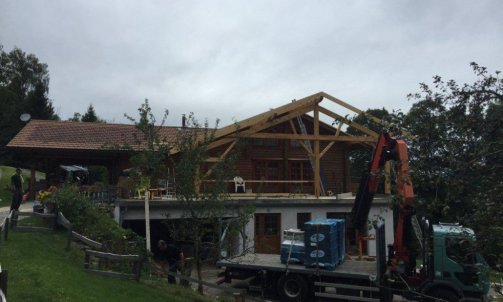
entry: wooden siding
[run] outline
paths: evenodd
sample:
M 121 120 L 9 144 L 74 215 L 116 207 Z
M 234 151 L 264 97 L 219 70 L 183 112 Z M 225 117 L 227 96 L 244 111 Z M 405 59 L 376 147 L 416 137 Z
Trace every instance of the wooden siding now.
M 304 147 L 297 140 L 269 140 L 256 138 L 243 141 L 244 145 L 241 149 L 235 168 L 235 175 L 244 178 L 246 185 L 246 189 L 256 193 L 259 189 L 261 193 L 299 193 L 310 194 L 314 193 L 313 183 L 314 177 L 308 153 Z M 325 182 L 325 191 L 330 194 L 344 193 L 350 190 L 348 163 L 346 156 L 348 149 L 356 146 L 343 142 L 335 142 L 320 160 L 322 178 Z M 263 131 L 269 133 L 293 133 L 290 122 L 288 121 Z M 310 173 L 303 173 L 302 181 L 311 181 L 309 182 L 293 182 L 299 179 L 297 174 L 293 178 L 292 166 L 310 168 L 311 172 L 307 180 L 304 175 Z M 230 143 L 212 149 L 211 156 L 217 158 L 226 151 Z M 335 129 L 320 123 L 320 135 L 335 135 Z M 313 121 L 308 115 L 303 118 L 308 134 L 313 132 Z M 324 150 L 331 142 L 321 141 L 319 150 Z M 273 180 L 272 182 L 260 183 L 261 172 L 265 173 L 265 180 Z M 301 133 L 296 120 L 294 123 L 297 133 Z M 233 192 L 234 186 L 230 183 L 228 192 Z M 268 169 L 266 173 L 261 170 Z

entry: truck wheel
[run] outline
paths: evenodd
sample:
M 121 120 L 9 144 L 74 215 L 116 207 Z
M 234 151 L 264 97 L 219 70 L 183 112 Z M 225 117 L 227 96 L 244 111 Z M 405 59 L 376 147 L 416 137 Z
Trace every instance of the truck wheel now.
M 307 281 L 301 276 L 293 274 L 288 274 L 290 275 L 285 275 L 281 277 L 278 281 L 278 293 L 281 298 L 281 301 L 308 301 L 309 291 Z
M 437 301 L 458 302 L 460 298 L 453 292 L 449 290 L 445 289 L 434 289 L 428 293 L 428 296 L 434 297 L 437 299 L 431 299 L 427 301 Z

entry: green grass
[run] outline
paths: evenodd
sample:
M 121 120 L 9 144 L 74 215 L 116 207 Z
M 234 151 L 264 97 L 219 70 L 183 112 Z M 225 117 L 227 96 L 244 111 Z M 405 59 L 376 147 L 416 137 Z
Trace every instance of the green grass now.
M 70 252 L 65 250 L 66 241 L 65 233 L 61 232 L 51 233 L 23 233 L 14 230 L 10 232 L 8 241 L 2 241 L 0 245 L 0 264 L 3 270 L 8 270 L 8 301 L 70 302 L 75 301 L 177 301 L 213 301 L 208 297 L 201 297 L 190 289 L 180 287 L 167 284 L 165 279 L 142 277 L 140 282 L 110 278 L 83 272 L 83 252 L 74 246 Z

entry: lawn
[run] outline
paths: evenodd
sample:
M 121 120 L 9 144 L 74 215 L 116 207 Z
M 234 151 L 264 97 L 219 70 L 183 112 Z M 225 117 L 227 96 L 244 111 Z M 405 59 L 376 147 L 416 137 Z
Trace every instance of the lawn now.
M 8 241 L 2 241 L 0 245 L 0 263 L 2 270 L 8 270 L 8 301 L 69 302 L 76 301 L 165 301 L 215 301 L 208 297 L 201 297 L 190 289 L 180 287 L 167 284 L 166 280 L 142 275 L 140 282 L 110 278 L 83 272 L 83 251 L 74 246 L 71 251 L 65 251 L 66 238 L 64 232 L 48 233 L 24 233 L 16 231 L 10 231 Z

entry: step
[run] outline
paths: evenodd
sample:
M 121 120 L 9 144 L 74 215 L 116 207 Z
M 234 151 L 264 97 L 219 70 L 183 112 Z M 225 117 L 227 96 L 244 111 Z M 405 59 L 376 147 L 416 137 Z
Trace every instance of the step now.
M 319 282 L 315 282 L 314 284 L 315 286 L 328 287 L 341 288 L 359 290 L 364 291 L 379 292 L 379 288 L 375 287 L 365 286 L 354 285 L 344 284 L 335 283 Z
M 325 293 L 321 293 L 317 292 L 316 291 L 315 296 L 320 297 L 333 298 L 351 301 L 355 301 L 372 302 L 380 302 L 380 299 L 378 298 L 372 298 L 355 296 L 351 296 L 335 294 Z

